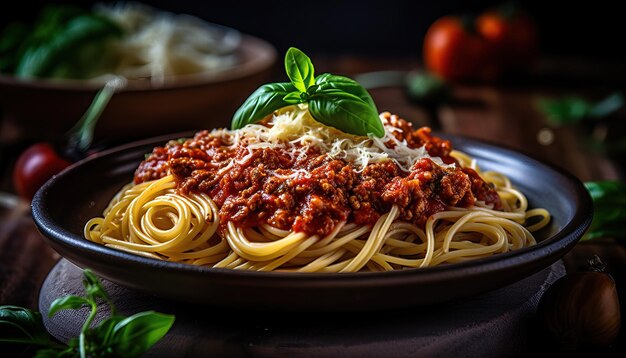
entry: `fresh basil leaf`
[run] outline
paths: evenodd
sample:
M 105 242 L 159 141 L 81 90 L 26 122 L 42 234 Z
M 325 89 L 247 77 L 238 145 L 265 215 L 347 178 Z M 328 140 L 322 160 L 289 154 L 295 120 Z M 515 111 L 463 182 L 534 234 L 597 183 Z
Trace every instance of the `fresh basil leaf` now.
M 322 123 L 356 135 L 365 135 L 372 134 L 379 137 L 384 136 L 385 130 L 373 100 L 365 88 L 355 81 L 346 77 L 329 74 L 323 74 L 315 78 L 313 66 L 308 57 L 297 48 L 290 48 L 285 57 L 285 68 L 292 83 L 275 83 L 262 86 L 253 93 L 236 112 L 232 122 L 232 129 L 239 129 L 247 124 L 256 122 L 276 110 L 291 104 L 308 102 L 310 111 L 314 118 Z M 301 91 L 300 96 L 293 92 Z
M 79 341 L 78 337 L 73 337 L 68 341 L 67 346 L 73 349 L 78 349 L 79 345 Z
M 620 225 L 619 227 L 609 228 L 596 229 L 590 230 L 581 238 L 581 241 L 587 241 L 595 239 L 606 238 L 613 238 L 622 240 L 626 239 L 626 233 L 624 233 L 624 226 Z
M 90 338 L 95 339 L 103 345 L 109 345 L 112 343 L 113 335 L 114 330 L 117 324 L 127 317 L 116 315 L 110 317 L 107 319 L 102 321 L 97 327 L 93 328 L 90 332 Z
M 0 36 L 0 71 L 10 73 L 15 73 L 26 52 L 41 47 L 45 47 L 54 40 L 57 35 L 62 32 L 67 22 L 73 18 L 88 13 L 85 9 L 70 5 L 63 5 L 49 4 L 44 6 L 33 23 L 13 23 L 8 25 Z
M 41 314 L 23 307 L 4 305 L 6 306 L 0 306 L 0 343 L 10 343 L 46 346 L 54 344 L 53 343 L 43 324 Z
M 285 67 L 287 74 L 290 79 L 292 84 L 301 92 L 306 92 L 307 88 L 315 83 L 314 76 L 314 67 L 309 57 L 297 48 L 292 47 L 288 49 L 285 58 Z
M 169 331 L 174 321 L 174 316 L 149 311 L 138 313 L 130 317 L 125 317 L 113 314 L 94 328 L 89 328 L 96 312 L 95 297 L 109 297 L 100 284 L 100 280 L 89 270 L 85 270 L 84 283 L 86 291 L 90 293 L 92 299 L 72 295 L 59 298 L 51 304 L 49 313 L 51 317 L 61 309 L 75 309 L 87 304 L 92 306 L 91 314 L 84 324 L 80 336 L 71 338 L 67 345 L 62 345 L 52 340 L 44 327 L 39 313 L 21 307 L 11 306 L 0 306 L 0 343 L 19 344 L 24 344 L 27 350 L 23 352 L 36 357 L 45 358 L 94 357 L 136 357 L 148 350 Z M 44 347 L 33 353 L 30 349 L 37 346 Z
M 615 93 L 610 95 L 604 99 L 594 104 L 589 113 L 593 117 L 599 118 L 607 116 L 616 111 L 620 109 L 624 104 L 624 97 L 622 93 Z
M 103 55 L 102 42 L 109 38 L 121 36 L 122 30 L 114 23 L 105 17 L 89 14 L 82 14 L 69 19 L 66 23 L 61 24 L 54 22 L 62 20 L 51 20 L 49 25 L 44 24 L 36 30 L 32 46 L 25 51 L 16 70 L 16 75 L 20 77 L 50 77 L 61 74 L 79 78 L 86 77 L 85 70 L 94 71 L 94 67 L 105 66 L 102 62 L 107 57 Z M 86 46 L 92 49 L 95 45 L 100 51 L 86 51 Z M 47 38 L 42 34 L 49 28 Z M 84 55 L 89 52 L 89 56 Z
M 109 297 L 106 291 L 102 285 L 100 280 L 90 269 L 85 269 L 83 272 L 83 284 L 87 297 L 91 300 L 95 301 L 97 297 L 99 297 L 109 302 Z
M 0 72 L 9 73 L 13 73 L 19 62 L 21 57 L 21 48 L 23 45 L 29 39 L 30 32 L 25 24 L 21 23 L 9 23 L 0 35 Z
M 569 124 L 577 122 L 588 116 L 591 109 L 591 105 L 583 99 L 578 97 L 564 97 L 566 98 L 552 100 L 548 99 L 541 99 L 539 102 L 539 106 L 546 116 L 549 121 L 556 125 L 563 124 Z
M 568 96 L 556 99 L 541 99 L 538 103 L 540 108 L 544 113 L 550 122 L 557 125 L 564 124 L 570 124 L 592 118 L 603 118 L 620 109 L 624 104 L 624 98 L 622 93 L 613 93 L 604 99 L 596 102 L 586 100 L 580 97 L 574 96 Z
M 604 180 L 602 181 L 593 181 L 585 182 L 584 184 L 593 199 L 594 203 L 612 203 L 616 205 L 626 205 L 626 183 L 616 180 Z
M 82 307 L 86 305 L 91 305 L 91 301 L 85 298 L 78 296 L 70 295 L 68 296 L 60 297 L 54 300 L 51 304 L 49 309 L 48 316 L 51 317 L 55 315 L 58 311 L 66 309 L 77 309 Z
M 68 21 L 78 16 L 88 14 L 88 11 L 82 8 L 72 5 L 48 4 L 43 7 L 35 21 L 29 46 L 38 46 L 49 42 L 59 33 L 63 31 Z
M 328 73 L 324 73 L 316 78 L 316 83 L 318 86 L 317 92 L 324 92 L 333 89 L 337 89 L 347 93 L 353 94 L 369 105 L 373 107 L 377 113 L 376 105 L 368 92 L 361 84 L 347 77 L 337 75 L 333 75 Z
M 34 31 L 36 36 L 42 38 L 49 36 L 51 31 L 62 29 L 68 21 L 77 16 L 87 14 L 88 10 L 74 5 L 58 4 L 47 4 L 42 9 L 39 14 L 36 22 L 36 26 Z
M 339 126 L 346 128 L 354 128 L 346 132 L 361 135 L 366 135 L 370 133 L 376 136 L 380 137 L 384 136 L 384 128 L 374 101 L 365 88 L 355 81 L 346 77 L 326 73 L 316 77 L 316 83 L 319 89 L 314 93 L 330 97 L 337 96 L 338 101 L 341 97 L 344 104 L 348 97 L 344 94 L 350 94 L 357 97 L 370 108 L 368 111 L 362 110 L 358 113 L 367 117 L 359 119 L 351 117 L 350 121 L 355 121 L 351 125 L 339 124 L 337 125 L 327 124 L 340 129 Z M 343 108 L 342 112 L 346 112 L 347 108 Z M 315 105 L 318 108 L 319 103 Z
M 61 350 L 52 348 L 45 348 L 47 349 L 42 349 L 38 350 L 34 356 L 34 358 L 57 358 L 61 357 Z
M 370 134 L 379 137 L 384 136 L 385 132 L 383 125 L 376 108 L 364 101 L 356 95 L 332 88 L 322 90 L 320 84 L 320 89 L 309 99 L 309 110 L 314 118 L 318 121 L 326 125 L 331 126 L 347 133 L 364 136 Z
M 292 83 L 272 83 L 261 86 L 246 99 L 240 108 L 236 111 L 232 121 L 232 129 L 238 129 L 243 127 L 248 124 L 255 123 L 277 110 L 290 104 L 283 99 L 291 92 L 297 91 L 295 87 Z
M 159 313 L 152 311 L 145 311 L 126 318 L 116 324 L 113 330 L 112 348 L 115 353 L 128 357 L 136 357 L 142 354 L 148 350 L 168 332 L 174 322 L 174 316 Z
M 585 186 L 592 197 L 594 209 L 594 215 L 591 226 L 587 233 L 583 236 L 583 240 L 589 240 L 602 237 L 612 237 L 622 239 L 626 238 L 626 232 L 624 228 L 626 225 L 626 183 L 621 181 L 613 180 L 586 182 Z
M 408 94 L 410 98 L 419 102 L 427 103 L 428 102 L 432 103 L 443 102 L 449 100 L 451 96 L 449 87 L 446 82 L 437 76 L 427 72 L 413 72 L 408 75 L 406 79 L 406 86 Z
M 606 210 L 597 211 L 594 215 L 594 219 L 590 228 L 589 232 L 609 230 L 612 227 L 619 227 L 623 228 L 626 223 L 626 211 L 616 208 L 612 211 Z M 619 236 L 625 236 L 623 234 Z
M 302 95 L 306 93 L 298 92 L 292 92 L 283 97 L 284 101 L 290 104 L 298 104 L 304 102 Z
M 34 356 L 34 358 L 64 358 L 77 357 L 76 352 L 72 349 L 51 348 L 42 349 L 38 350 Z
M 307 88 L 307 90 L 306 94 L 308 95 L 307 97 L 313 94 L 318 90 L 319 86 L 320 85 L 314 84 Z

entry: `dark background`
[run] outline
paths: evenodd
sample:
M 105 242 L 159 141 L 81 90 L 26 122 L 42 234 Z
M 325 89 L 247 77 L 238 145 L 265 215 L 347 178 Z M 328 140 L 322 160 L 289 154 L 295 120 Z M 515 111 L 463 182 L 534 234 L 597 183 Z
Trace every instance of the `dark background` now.
M 429 25 L 442 15 L 454 13 L 476 13 L 488 7 L 502 3 L 502 1 L 482 0 L 463 1 L 459 0 L 417 1 L 396 0 L 374 1 L 331 1 L 327 0 L 309 1 L 238 1 L 234 0 L 205 2 L 186 0 L 169 1 L 155 0 L 142 2 L 165 10 L 196 15 L 206 20 L 228 26 L 265 39 L 274 44 L 281 54 L 290 46 L 298 47 L 308 53 L 363 54 L 374 56 L 395 53 L 401 56 L 421 56 L 422 40 Z M 519 5 L 535 18 L 541 34 L 541 49 L 545 55 L 566 56 L 622 62 L 626 59 L 626 51 L 623 51 L 624 17 L 618 2 L 597 0 L 584 2 L 570 1 L 518 1 Z M 40 7 L 51 1 L 23 1 L 11 3 L 15 10 L 0 13 L 1 28 L 8 21 L 33 19 Z M 89 8 L 95 1 L 58 1 L 55 3 L 70 3 Z

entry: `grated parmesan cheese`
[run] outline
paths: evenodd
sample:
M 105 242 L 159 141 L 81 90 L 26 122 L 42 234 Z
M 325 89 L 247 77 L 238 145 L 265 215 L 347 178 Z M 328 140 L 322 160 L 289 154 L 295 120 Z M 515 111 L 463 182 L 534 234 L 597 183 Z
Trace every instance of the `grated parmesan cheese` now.
M 400 141 L 391 133 L 402 130 L 389 124 L 385 118 L 381 116 L 386 134 L 381 138 L 370 136 L 366 137 L 349 134 L 316 121 L 311 115 L 306 104 L 302 104 L 283 108 L 275 112 L 270 119 L 262 124 L 249 124 L 240 129 L 231 131 L 224 129 L 214 130 L 211 134 L 221 136 L 228 145 L 235 146 L 242 144 L 246 145 L 251 156 L 254 149 L 279 147 L 285 149 L 289 149 L 293 157 L 305 155 L 309 148 L 316 148 L 333 158 L 344 160 L 354 164 L 361 172 L 368 164 L 392 161 L 404 171 L 408 172 L 416 162 L 427 157 L 440 166 L 449 167 L 440 158 L 430 156 L 424 147 L 416 148 L 409 147 L 405 141 Z M 247 157 L 240 160 L 246 161 Z

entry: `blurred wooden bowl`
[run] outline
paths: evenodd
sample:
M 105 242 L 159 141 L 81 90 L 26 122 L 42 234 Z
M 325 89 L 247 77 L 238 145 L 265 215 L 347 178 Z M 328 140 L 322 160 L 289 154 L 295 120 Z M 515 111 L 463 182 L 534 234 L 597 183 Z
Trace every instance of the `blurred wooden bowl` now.
M 228 127 L 235 111 L 256 88 L 270 79 L 277 54 L 275 47 L 261 39 L 244 34 L 238 51 L 239 61 L 235 66 L 216 73 L 198 74 L 179 76 L 157 88 L 153 88 L 148 81 L 129 81 L 128 86 L 114 94 L 99 120 L 95 132 L 96 139 L 109 139 L 140 138 L 186 130 L 209 129 L 216 127 Z M 32 140 L 57 139 L 70 129 L 81 117 L 102 85 L 79 80 L 26 80 L 0 74 L 0 112 L 5 123 L 0 127 L 15 130 L 18 137 Z

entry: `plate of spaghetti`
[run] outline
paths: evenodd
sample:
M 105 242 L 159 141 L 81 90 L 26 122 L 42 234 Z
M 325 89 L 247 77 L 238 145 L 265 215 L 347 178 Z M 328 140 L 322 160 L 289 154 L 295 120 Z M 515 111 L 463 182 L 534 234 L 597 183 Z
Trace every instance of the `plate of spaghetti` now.
M 275 310 L 355 310 L 393 308 L 440 302 L 465 297 L 512 283 L 553 264 L 575 244 L 591 223 L 592 201 L 578 178 L 517 151 L 473 139 L 432 132 L 429 127 L 415 128 L 410 122 L 388 112 L 379 113 L 366 91 L 349 78 L 325 74 L 315 77 L 309 59 L 297 49 L 290 49 L 285 61 L 290 83 L 264 85 L 251 95 L 234 116 L 232 128 L 216 128 L 149 139 L 102 152 L 71 166 L 43 186 L 33 200 L 33 218 L 51 246 L 67 259 L 124 286 L 179 301 Z

